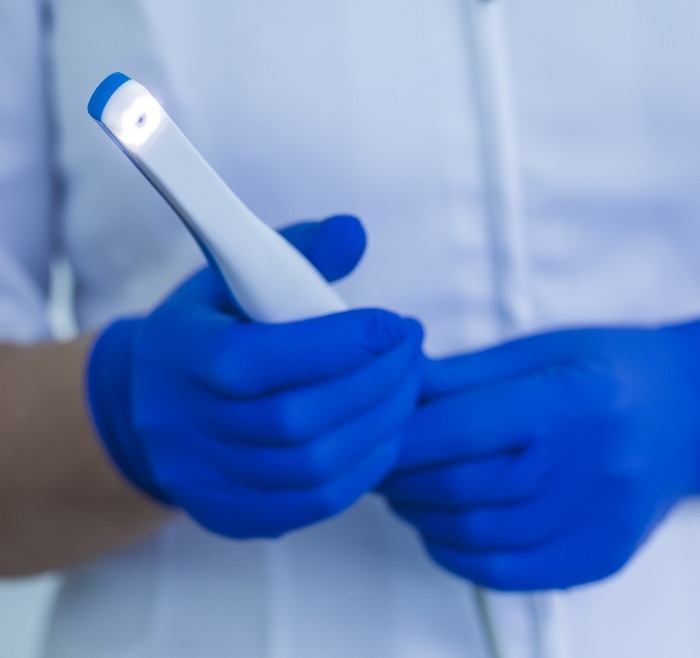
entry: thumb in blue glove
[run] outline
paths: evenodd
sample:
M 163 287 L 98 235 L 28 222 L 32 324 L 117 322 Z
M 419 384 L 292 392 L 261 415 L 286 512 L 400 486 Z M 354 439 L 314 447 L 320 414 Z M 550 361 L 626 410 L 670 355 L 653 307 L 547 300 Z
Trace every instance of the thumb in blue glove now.
M 604 578 L 622 568 L 676 502 L 699 489 L 700 473 L 700 382 L 697 364 L 700 353 L 700 324 L 654 329 L 596 329 L 564 331 L 523 339 L 477 354 L 430 362 L 426 365 L 424 398 L 406 433 L 404 451 L 395 473 L 380 486 L 396 512 L 419 530 L 432 557 L 445 568 L 479 584 L 505 590 L 564 588 Z
M 219 534 L 237 538 L 274 537 L 337 514 L 375 486 L 394 465 L 400 449 L 401 430 L 414 409 L 419 390 L 420 325 L 383 310 L 357 310 L 294 323 L 273 325 L 249 323 L 239 317 L 223 283 L 210 268 L 189 279 L 147 317 L 117 321 L 97 338 L 87 371 L 89 400 L 100 438 L 117 466 L 130 481 L 160 501 L 180 507 L 202 525 Z M 357 219 L 337 216 L 324 222 L 297 225 L 284 233 L 332 280 L 353 269 L 364 248 L 364 233 Z

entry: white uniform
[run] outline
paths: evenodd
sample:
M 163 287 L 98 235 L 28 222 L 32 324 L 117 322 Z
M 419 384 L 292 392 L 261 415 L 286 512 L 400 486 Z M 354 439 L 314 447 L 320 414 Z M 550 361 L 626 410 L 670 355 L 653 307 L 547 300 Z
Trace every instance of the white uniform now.
M 426 324 L 432 354 L 456 353 L 544 327 L 597 323 L 670 321 L 700 315 L 700 39 L 700 5 L 694 0 L 639 1 L 633 0 L 330 0 L 63 0 L 54 2 L 52 21 L 39 22 L 35 1 L 3 2 L 0 15 L 0 280 L 0 327 L 5 339 L 34 340 L 47 334 L 43 312 L 51 245 L 68 256 L 76 274 L 75 306 L 80 328 L 98 327 L 121 313 L 147 310 L 202 261 L 195 247 L 172 213 L 87 116 L 84 104 L 103 76 L 119 69 L 147 85 L 240 196 L 273 225 L 345 211 L 361 215 L 370 234 L 369 251 L 358 271 L 340 289 L 353 305 L 380 305 L 417 316 Z M 340 517 L 272 543 L 227 541 L 208 534 L 182 519 L 147 542 L 71 571 L 58 600 L 47 643 L 46 658 L 317 657 L 484 658 L 488 656 L 471 586 L 431 565 L 410 528 L 395 520 L 378 499 L 370 497 Z M 696 658 L 700 651 L 700 507 L 683 504 L 622 574 L 602 584 L 555 596 L 498 595 L 491 606 L 507 658 Z M 46 129 L 38 53 L 42 33 L 49 63 L 53 140 Z M 51 205 L 50 153 L 63 190 Z

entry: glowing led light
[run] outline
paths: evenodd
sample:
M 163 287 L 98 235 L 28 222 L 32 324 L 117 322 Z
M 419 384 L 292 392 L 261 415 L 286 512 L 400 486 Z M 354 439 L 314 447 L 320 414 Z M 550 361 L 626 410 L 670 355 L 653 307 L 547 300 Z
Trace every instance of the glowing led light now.
M 132 147 L 142 146 L 153 136 L 162 123 L 163 111 L 157 101 L 149 94 L 145 94 L 134 99 L 123 112 L 117 136 L 119 140 L 127 146 Z

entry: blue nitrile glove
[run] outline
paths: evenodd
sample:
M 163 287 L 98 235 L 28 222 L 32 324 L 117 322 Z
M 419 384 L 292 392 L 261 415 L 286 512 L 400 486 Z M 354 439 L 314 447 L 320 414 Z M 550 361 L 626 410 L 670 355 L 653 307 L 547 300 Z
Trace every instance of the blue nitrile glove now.
M 273 537 L 337 514 L 373 488 L 394 465 L 399 453 L 402 427 L 413 412 L 420 389 L 419 365 L 422 330 L 417 323 L 382 310 L 357 310 L 294 323 L 272 325 L 244 322 L 236 313 L 221 279 L 207 268 L 182 285 L 147 317 L 117 321 L 98 338 L 90 359 L 88 375 L 89 400 L 99 434 L 111 457 L 128 479 L 160 501 L 180 507 L 203 526 L 215 532 L 235 538 Z M 329 279 L 339 278 L 354 267 L 364 248 L 364 232 L 355 218 L 341 217 L 291 228 L 285 234 L 308 255 Z
M 443 567 L 481 585 L 506 590 L 563 588 L 603 578 L 620 569 L 681 497 L 698 491 L 700 475 L 700 323 L 657 329 L 582 329 L 534 336 L 479 353 L 426 363 L 424 400 L 406 431 L 403 453 L 395 473 L 380 487 L 397 513 L 419 530 L 431 556 Z

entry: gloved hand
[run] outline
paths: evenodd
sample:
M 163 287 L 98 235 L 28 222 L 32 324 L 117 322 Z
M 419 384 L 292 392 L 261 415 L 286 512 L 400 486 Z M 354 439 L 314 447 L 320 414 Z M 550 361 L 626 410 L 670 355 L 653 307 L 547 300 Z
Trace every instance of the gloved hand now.
M 698 491 L 700 478 L 700 323 L 657 329 L 597 329 L 564 331 L 526 338 L 476 354 L 427 363 L 425 371 L 423 401 L 406 431 L 403 453 L 395 471 L 380 487 L 397 513 L 419 530 L 429 553 L 442 567 L 479 584 L 502 590 L 526 590 L 563 588 L 600 579 L 620 570 L 680 497 Z
M 98 433 L 114 462 L 129 480 L 162 502 L 178 506 L 207 529 L 235 538 L 273 537 L 335 515 L 369 491 L 389 472 L 399 455 L 402 428 L 414 410 L 419 391 L 421 328 L 416 322 L 382 310 L 357 310 L 294 323 L 271 325 L 246 322 L 238 315 L 223 283 L 209 267 L 187 281 L 147 317 L 119 321 L 107 328 L 95 344 L 88 367 L 88 397 Z M 356 218 L 336 217 L 321 223 L 295 226 L 284 234 L 308 256 L 330 280 L 340 277 L 353 268 L 364 249 L 364 232 Z

